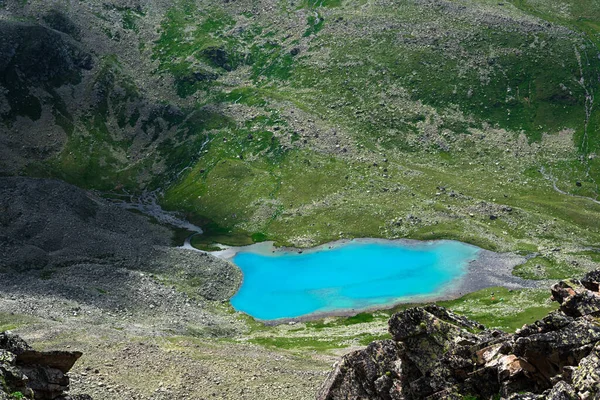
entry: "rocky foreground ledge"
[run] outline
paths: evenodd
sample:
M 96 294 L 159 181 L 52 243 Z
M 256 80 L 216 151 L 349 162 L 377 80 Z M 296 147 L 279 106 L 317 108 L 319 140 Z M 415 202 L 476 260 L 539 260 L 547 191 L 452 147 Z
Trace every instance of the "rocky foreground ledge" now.
M 69 396 L 65 394 L 69 389 L 69 378 L 66 374 L 82 354 L 80 352 L 60 351 L 41 352 L 33 350 L 27 343 L 17 336 L 2 332 L 0 336 L 0 400 L 19 399 L 54 400 L 92 400 L 88 395 Z
M 553 299 L 560 304 L 560 309 L 512 334 L 496 330 L 487 330 L 479 324 L 436 305 L 413 308 L 393 315 L 389 321 L 389 330 L 394 340 L 373 341 L 366 349 L 347 354 L 337 363 L 317 395 L 317 400 L 363 400 L 460 399 L 465 398 L 543 400 L 600 399 L 600 270 L 588 273 L 582 280 L 563 280 L 551 288 Z

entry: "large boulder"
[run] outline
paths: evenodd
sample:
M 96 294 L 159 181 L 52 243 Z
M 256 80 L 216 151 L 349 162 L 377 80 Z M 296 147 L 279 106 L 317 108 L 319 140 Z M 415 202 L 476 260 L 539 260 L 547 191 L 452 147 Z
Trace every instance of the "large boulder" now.
M 599 290 L 600 274 L 598 271 L 592 271 L 584 276 L 581 280 L 574 279 L 562 281 L 552 286 L 551 290 L 553 297 L 561 306 L 561 311 L 567 315 L 574 317 L 579 317 L 585 315 L 592 315 L 596 316 L 600 315 L 600 294 Z
M 67 374 L 77 360 L 83 354 L 79 352 L 59 351 L 42 352 L 31 349 L 26 342 L 17 336 L 3 332 L 0 336 L 0 382 L 4 383 L 0 387 L 0 400 L 12 398 L 11 393 L 19 392 L 27 398 L 42 400 L 92 400 L 88 395 L 71 397 L 66 394 L 69 389 L 69 378 Z
M 319 399 L 327 400 L 341 398 L 345 396 L 352 396 L 348 398 L 362 399 L 379 398 L 387 400 L 392 400 L 390 392 L 394 390 L 395 379 L 401 374 L 399 360 L 400 349 L 396 342 L 389 340 L 385 340 L 371 343 L 364 351 L 357 351 L 344 356 L 342 360 L 335 365 L 335 369 L 323 386 L 318 395 Z

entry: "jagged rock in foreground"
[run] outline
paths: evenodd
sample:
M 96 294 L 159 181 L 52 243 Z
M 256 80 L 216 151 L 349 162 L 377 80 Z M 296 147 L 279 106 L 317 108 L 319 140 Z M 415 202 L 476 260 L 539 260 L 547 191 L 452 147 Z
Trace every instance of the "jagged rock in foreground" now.
M 83 353 L 78 352 L 60 351 L 40 352 L 32 349 L 27 343 L 17 336 L 2 332 L 0 336 L 0 400 L 24 398 L 42 400 L 92 400 L 88 395 L 69 396 L 65 394 L 69 389 L 69 378 L 66 374 Z
M 468 396 L 481 399 L 501 398 L 510 399 L 566 399 L 600 399 L 600 271 L 592 271 L 579 281 L 574 279 L 559 282 L 552 287 L 553 299 L 561 304 L 560 309 L 512 334 L 496 330 L 484 330 L 482 326 L 436 305 L 413 308 L 393 315 L 389 321 L 389 330 L 394 340 L 374 341 L 365 349 L 346 355 L 336 365 L 317 395 L 317 400 L 364 400 L 459 399 Z

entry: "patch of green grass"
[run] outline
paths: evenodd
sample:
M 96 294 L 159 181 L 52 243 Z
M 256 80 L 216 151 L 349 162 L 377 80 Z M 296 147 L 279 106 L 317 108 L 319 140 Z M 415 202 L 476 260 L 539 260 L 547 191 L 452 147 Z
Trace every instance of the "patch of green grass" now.
M 590 257 L 591 260 L 595 262 L 600 263 L 600 249 L 596 249 L 598 250 L 591 250 L 580 252 L 579 255 L 587 256 Z
M 139 19 L 146 15 L 141 11 L 128 8 L 125 7 L 120 10 L 122 15 L 122 27 L 127 30 L 131 30 L 137 33 L 139 32 Z
M 544 279 L 563 279 L 579 275 L 581 273 L 581 269 L 562 261 L 557 260 L 553 257 L 548 257 L 538 256 L 529 259 L 524 263 L 515 267 L 513 271 L 513 275 L 526 279 L 531 279 L 535 280 Z
M 203 224 L 203 233 L 199 235 L 195 235 L 190 241 L 192 246 L 206 251 L 213 251 L 220 250 L 220 247 L 215 246 L 215 244 L 221 244 L 231 246 L 245 246 L 253 243 L 252 239 L 247 232 L 225 229 L 209 223 L 207 224 Z
M 349 343 L 355 343 L 364 347 L 373 341 L 378 340 L 390 339 L 391 335 L 386 332 L 381 334 L 361 333 L 357 335 L 348 336 L 324 335 L 305 337 L 307 336 L 288 336 L 284 337 L 274 336 L 255 337 L 249 340 L 252 343 L 258 344 L 262 346 L 288 350 L 315 351 L 324 352 L 335 349 L 347 347 Z
M 391 334 L 387 333 L 380 334 L 376 335 L 366 333 L 364 334 L 363 334 L 359 337 L 358 342 L 360 345 L 365 346 L 369 345 L 370 343 L 374 341 L 385 340 L 392 339 Z
M 325 21 L 323 17 L 319 14 L 316 14 L 316 15 L 308 17 L 307 22 L 308 27 L 306 31 L 304 32 L 303 37 L 308 37 L 312 35 L 316 35 L 319 31 L 321 31 L 324 25 Z
M 10 330 L 14 330 L 19 328 L 25 326 L 35 323 L 38 319 L 33 317 L 24 315 L 19 315 L 11 313 L 0 313 L 0 332 Z
M 242 55 L 238 48 L 240 44 L 236 39 L 226 37 L 225 32 L 236 23 L 228 14 L 215 7 L 208 10 L 199 10 L 192 1 L 184 0 L 179 2 L 168 11 L 161 27 L 161 35 L 153 49 L 153 58 L 160 62 L 158 73 L 170 72 L 175 79 L 177 93 L 182 97 L 186 97 L 202 89 L 210 88 L 216 79 L 223 73 L 234 69 L 242 63 Z
M 550 312 L 558 308 L 558 303 L 551 301 L 550 291 L 546 289 L 531 289 L 513 290 L 502 287 L 491 287 L 467 294 L 457 299 L 440 301 L 435 303 L 467 317 L 482 324 L 488 328 L 495 328 L 510 332 L 544 317 Z M 382 310 L 373 313 L 367 312 L 358 314 L 352 317 L 339 317 L 331 318 L 326 322 L 322 320 L 305 322 L 307 328 L 322 332 L 326 329 L 330 329 L 335 332 L 336 327 L 365 323 L 370 323 L 374 321 L 385 324 L 392 315 L 410 308 L 425 305 L 420 303 L 403 303 L 390 309 Z
M 24 399 L 25 397 L 22 392 L 18 391 L 11 393 L 12 398 L 17 399 L 17 400 Z
M 342 4 L 342 0 L 303 0 L 300 7 L 303 8 L 312 8 L 312 9 L 321 7 L 330 8 L 340 7 Z
M 251 236 L 252 241 L 256 243 L 261 242 L 267 241 L 268 240 L 268 236 L 265 234 L 261 232 L 255 232 L 257 233 L 253 233 Z
M 43 269 L 40 273 L 40 279 L 44 280 L 48 280 L 52 278 L 52 275 L 57 271 L 53 269 Z
M 182 246 L 187 238 L 196 233 L 183 228 L 175 228 L 171 230 L 173 233 L 172 237 L 171 242 L 173 246 Z
M 374 319 L 373 315 L 370 313 L 359 313 L 359 314 L 347 318 L 343 320 L 343 324 L 346 325 L 351 325 L 355 324 L 368 322 L 372 322 Z
M 292 69 L 294 61 L 292 55 L 284 50 L 283 46 L 271 41 L 266 41 L 263 43 L 258 43 L 253 45 L 250 50 L 250 54 L 248 62 L 252 67 L 252 77 L 255 81 L 261 78 L 268 78 L 280 80 L 286 80 L 290 78 L 292 74 Z
M 551 301 L 549 291 L 545 289 L 534 289 L 512 290 L 501 287 L 492 287 L 468 294 L 456 300 L 444 301 L 436 303 L 481 323 L 488 328 L 496 328 L 511 332 L 544 317 L 550 312 L 558 308 L 558 303 Z

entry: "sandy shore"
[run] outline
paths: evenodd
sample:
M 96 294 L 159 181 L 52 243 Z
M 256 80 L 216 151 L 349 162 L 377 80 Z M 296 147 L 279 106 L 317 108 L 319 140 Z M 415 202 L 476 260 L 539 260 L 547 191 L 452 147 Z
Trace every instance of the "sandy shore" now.
M 261 321 L 269 325 L 273 325 L 298 321 L 313 320 L 331 316 L 351 316 L 361 312 L 389 309 L 401 304 L 430 302 L 455 299 L 469 293 L 477 291 L 488 287 L 501 286 L 511 289 L 518 289 L 539 287 L 542 282 L 522 279 L 511 274 L 514 267 L 525 262 L 527 258 L 513 253 L 498 253 L 479 248 L 476 259 L 470 262 L 465 273 L 460 277 L 450 282 L 435 293 L 417 296 L 405 297 L 389 304 L 365 308 L 341 310 L 311 314 L 299 317 L 265 321 Z M 250 252 L 268 255 L 288 253 L 310 253 L 335 249 L 353 243 L 373 243 L 394 244 L 412 247 L 422 247 L 444 241 L 422 241 L 407 239 L 390 240 L 369 238 L 359 238 L 357 239 L 344 239 L 324 244 L 313 248 L 303 249 L 287 247 L 275 247 L 272 242 L 263 242 L 247 246 L 235 247 L 222 246 L 223 250 L 209 253 L 215 256 L 230 261 L 240 252 Z

